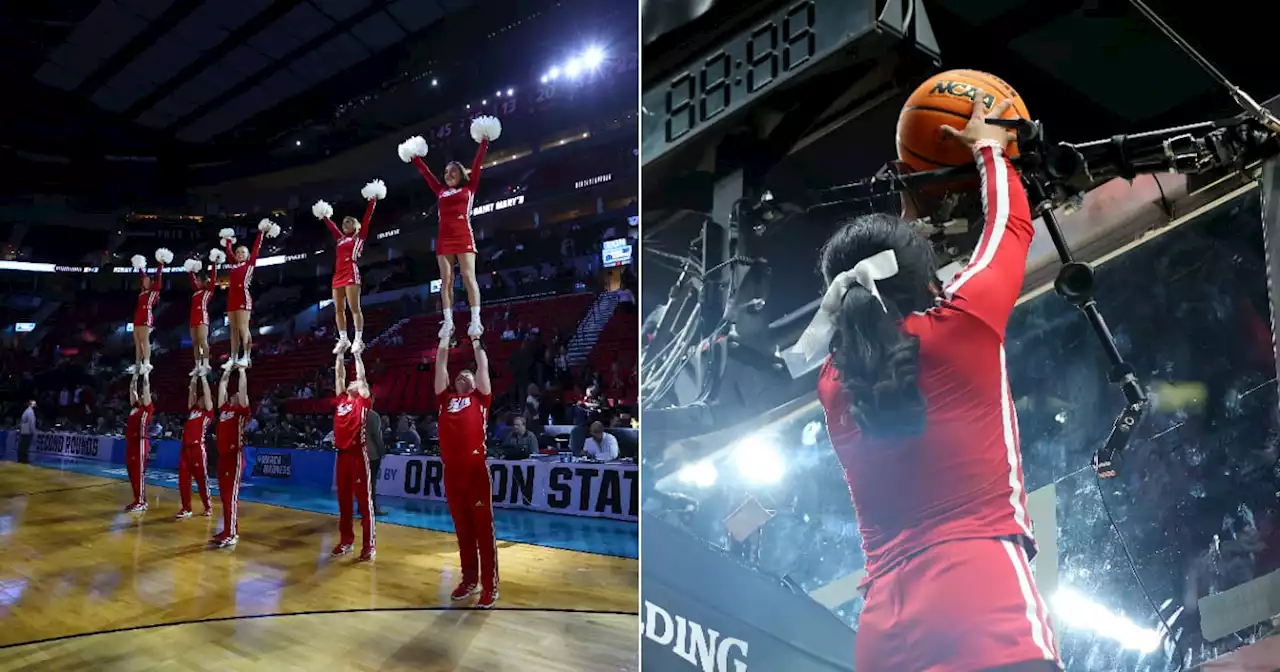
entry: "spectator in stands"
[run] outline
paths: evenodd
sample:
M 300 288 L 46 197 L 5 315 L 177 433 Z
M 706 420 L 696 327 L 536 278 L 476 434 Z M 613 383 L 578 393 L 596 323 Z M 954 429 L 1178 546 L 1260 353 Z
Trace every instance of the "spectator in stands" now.
M 556 378 L 560 383 L 561 386 L 565 386 L 568 382 L 570 378 L 570 371 L 568 353 L 567 349 L 564 345 L 560 345 L 556 356 L 554 360 L 554 367 Z
M 527 430 L 524 417 L 517 415 L 512 418 L 512 428 L 503 441 L 501 445 L 502 458 L 512 460 L 525 459 L 538 452 L 538 441 L 534 434 Z
M 413 446 L 419 446 L 423 445 L 420 435 L 414 426 L 409 415 L 402 414 L 398 422 L 396 437 L 397 440 Z
M 590 424 L 589 433 L 584 442 L 583 449 L 587 456 L 595 461 L 606 462 L 616 460 L 619 455 L 619 447 L 616 437 L 609 433 L 605 432 L 603 423 L 598 420 Z
M 37 402 L 33 399 L 28 402 L 27 408 L 22 413 L 20 422 L 18 452 L 18 463 L 29 463 L 29 450 L 37 431 L 37 422 L 35 412 Z

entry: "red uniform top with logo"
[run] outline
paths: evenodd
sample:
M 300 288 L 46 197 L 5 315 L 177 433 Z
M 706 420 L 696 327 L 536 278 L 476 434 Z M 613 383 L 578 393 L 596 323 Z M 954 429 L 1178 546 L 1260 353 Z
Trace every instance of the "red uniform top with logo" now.
M 207 411 L 200 407 L 190 409 L 183 428 L 182 441 L 183 446 L 196 447 L 203 447 L 206 440 L 208 429 L 213 420 L 214 414 L 212 410 Z
M 1036 553 L 1026 505 L 1017 422 L 1006 369 L 1004 342 L 1006 325 L 1021 291 L 1029 247 L 1034 233 L 1027 199 L 1018 175 L 999 149 L 985 143 L 976 153 L 987 223 L 969 266 L 952 280 L 931 310 L 906 316 L 902 328 L 919 339 L 919 386 L 926 402 L 926 429 L 917 436 L 894 440 L 863 436 L 849 412 L 850 400 L 829 357 L 819 375 L 818 396 L 826 414 L 828 432 L 852 496 L 866 557 L 867 604 L 860 623 L 855 666 L 858 670 L 982 669 L 1036 659 L 1057 660 L 1046 607 L 1035 590 L 1027 560 Z
M 207 282 L 202 288 L 198 276 L 194 273 L 189 273 L 193 289 L 190 309 L 189 324 L 190 328 L 209 325 L 208 305 L 216 286 L 216 266 L 211 264 Z
M 126 442 L 131 447 L 148 440 L 147 429 L 150 420 L 154 415 L 154 404 L 132 406 L 126 425 Z
M 250 294 L 250 286 L 253 278 L 253 274 L 265 233 L 260 231 L 251 250 L 249 257 L 246 261 L 237 261 L 235 257 L 234 245 L 228 240 L 226 244 L 226 249 L 228 262 L 225 267 L 229 275 L 227 313 L 252 310 L 252 298 Z
M 223 405 L 218 411 L 217 417 L 216 436 L 217 447 L 220 454 L 225 454 L 240 451 L 243 447 L 243 437 L 244 427 L 251 413 L 249 407 L 229 403 Z
M 336 242 L 336 253 L 332 289 L 362 284 L 359 269 L 357 263 L 363 251 L 368 234 L 372 215 L 375 208 L 376 200 L 370 198 L 359 230 L 353 235 L 347 236 L 328 216 L 324 220 Z
M 140 289 L 137 300 L 133 322 L 135 326 L 153 327 L 154 323 L 154 307 L 158 300 L 163 285 L 162 281 L 163 275 L 163 263 L 158 268 L 150 289 Z
M 358 395 L 345 394 L 338 398 L 334 419 L 334 448 L 340 451 L 362 451 L 367 447 L 366 418 L 371 406 L 371 399 Z
M 439 409 L 438 430 L 442 461 L 447 462 L 484 461 L 487 420 L 492 396 L 475 391 L 464 396 L 449 389 L 438 395 Z
M 435 251 L 437 255 L 452 255 L 464 253 L 474 253 L 476 249 L 474 236 L 471 224 L 471 214 L 475 195 L 478 190 L 482 165 L 488 146 L 488 140 L 483 140 L 478 148 L 466 183 L 456 188 L 448 187 L 437 180 L 421 157 L 414 157 L 412 161 L 431 189 L 438 196 L 439 233 Z

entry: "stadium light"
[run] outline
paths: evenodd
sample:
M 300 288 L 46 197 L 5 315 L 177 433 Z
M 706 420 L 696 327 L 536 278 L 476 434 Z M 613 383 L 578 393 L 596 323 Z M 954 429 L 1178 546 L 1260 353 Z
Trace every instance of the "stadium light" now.
M 500 98 L 503 95 L 501 90 L 499 90 L 495 92 L 495 96 Z
M 1163 627 L 1156 629 L 1143 628 L 1122 615 L 1116 614 L 1069 588 L 1064 587 L 1057 590 L 1053 598 L 1053 610 L 1058 619 L 1074 627 L 1087 630 L 1116 642 L 1123 648 L 1146 654 L 1153 652 L 1159 648 L 1163 638 Z
M 301 146 L 302 144 L 303 143 L 299 140 L 296 140 L 295 142 L 295 146 Z
M 482 101 L 481 105 L 487 105 L 487 99 L 483 100 Z
M 751 483 L 763 485 L 771 485 L 780 481 L 786 473 L 786 465 L 781 453 L 768 436 L 753 434 L 739 441 L 732 451 L 734 461 L 741 476 Z
M 580 59 L 575 57 L 566 63 L 564 71 L 567 76 L 571 78 L 576 78 L 581 73 L 583 65 Z
M 551 80 L 555 80 L 559 78 L 561 74 L 561 71 L 559 67 L 553 67 L 548 73 L 547 77 Z
M 597 46 L 592 46 L 587 49 L 581 58 L 583 66 L 593 70 L 599 68 L 603 63 L 605 54 L 603 50 Z
M 681 481 L 690 484 L 703 488 L 707 488 L 713 486 L 718 479 L 718 472 L 713 463 L 709 460 L 703 460 L 687 466 L 679 472 L 678 476 Z
M 514 93 L 514 88 L 509 88 L 505 91 L 507 96 L 512 96 Z
M 435 78 L 434 77 L 431 81 L 431 87 L 432 85 L 434 87 L 438 85 L 438 80 Z

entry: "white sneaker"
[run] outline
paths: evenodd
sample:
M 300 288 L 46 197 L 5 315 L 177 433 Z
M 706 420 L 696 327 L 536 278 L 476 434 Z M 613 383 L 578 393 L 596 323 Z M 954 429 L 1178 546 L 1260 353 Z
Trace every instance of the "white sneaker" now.
M 469 324 L 467 332 L 469 336 L 474 338 L 482 335 L 484 330 L 480 322 L 474 321 Z
M 251 364 L 250 356 L 245 355 L 236 360 L 236 367 L 241 369 L 245 369 L 250 368 Z
M 217 548 L 226 548 L 235 546 L 238 542 L 238 535 L 222 538 L 217 544 Z
M 333 355 L 341 354 L 347 351 L 352 346 L 344 334 L 336 343 L 332 351 Z
M 201 375 L 203 367 L 197 363 L 189 373 L 189 377 L 195 377 Z
M 205 365 L 200 366 L 197 375 L 202 375 L 200 376 L 206 375 L 210 373 L 212 369 L 208 364 L 203 364 Z
M 365 344 L 361 338 L 357 337 L 351 345 L 351 352 L 356 355 L 359 355 L 365 349 Z
M 182 520 L 191 518 L 193 514 L 191 510 L 183 510 L 174 515 L 174 520 Z
M 149 374 L 153 369 L 153 365 L 148 362 L 144 362 L 141 366 L 141 374 L 145 376 Z
M 452 335 L 454 328 L 452 321 L 447 321 L 442 324 L 438 336 L 440 340 L 448 339 Z
M 224 371 L 229 371 L 236 365 L 237 361 L 235 358 L 229 357 L 225 363 L 220 367 Z

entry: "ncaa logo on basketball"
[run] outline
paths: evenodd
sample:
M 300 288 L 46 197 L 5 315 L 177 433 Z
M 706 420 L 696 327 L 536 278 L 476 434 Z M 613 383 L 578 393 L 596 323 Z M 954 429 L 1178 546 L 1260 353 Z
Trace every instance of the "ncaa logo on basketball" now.
M 457 413 L 471 405 L 471 401 L 470 397 L 458 397 L 451 399 L 446 412 L 453 413 Z
M 640 634 L 662 646 L 671 646 L 671 651 L 695 667 L 711 672 L 747 672 L 748 642 L 732 637 L 722 637 L 720 632 L 678 615 L 673 615 L 665 609 L 647 600 L 643 603 L 645 612 Z
M 946 95 L 974 100 L 976 94 L 977 88 L 968 83 L 944 80 L 936 82 L 930 94 Z M 982 103 L 984 107 L 988 109 L 992 108 L 995 103 L 995 97 L 993 94 L 984 92 Z

